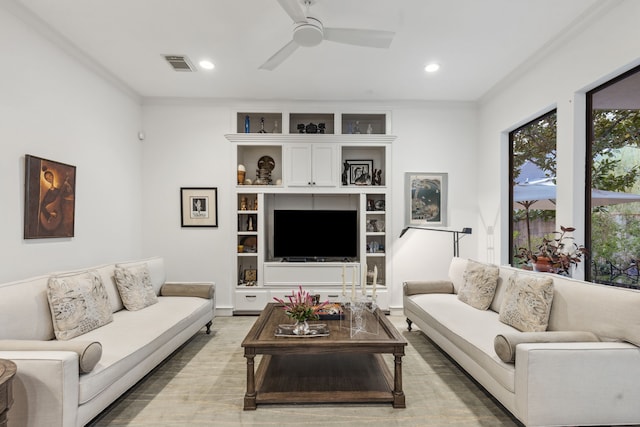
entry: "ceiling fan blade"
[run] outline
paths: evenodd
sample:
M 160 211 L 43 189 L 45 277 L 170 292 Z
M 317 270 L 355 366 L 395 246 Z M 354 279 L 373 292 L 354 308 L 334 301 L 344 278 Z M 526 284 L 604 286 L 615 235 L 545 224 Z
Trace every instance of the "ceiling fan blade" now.
M 272 56 L 263 64 L 258 69 L 273 70 L 291 55 L 299 46 L 297 43 L 292 40 Z
M 381 48 L 388 48 L 392 42 L 395 32 L 376 30 L 357 29 L 343 28 L 329 28 L 325 27 L 323 31 L 325 40 L 341 43 L 368 47 Z
M 279 4 L 292 19 L 294 23 L 307 22 L 307 19 L 303 9 L 300 4 L 298 0 L 278 0 Z

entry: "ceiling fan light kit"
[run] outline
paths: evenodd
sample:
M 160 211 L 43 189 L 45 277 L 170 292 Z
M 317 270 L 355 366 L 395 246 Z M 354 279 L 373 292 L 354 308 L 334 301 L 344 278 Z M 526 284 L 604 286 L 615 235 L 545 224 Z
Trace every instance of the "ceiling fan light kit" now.
M 307 22 L 294 24 L 295 26 L 293 33 L 293 40 L 299 45 L 305 47 L 311 47 L 319 45 L 324 38 L 322 22 L 312 17 L 307 17 Z

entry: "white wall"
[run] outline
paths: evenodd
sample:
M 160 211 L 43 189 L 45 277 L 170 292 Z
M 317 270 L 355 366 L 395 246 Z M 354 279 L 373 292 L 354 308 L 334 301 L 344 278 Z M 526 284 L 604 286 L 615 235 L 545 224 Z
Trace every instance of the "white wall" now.
M 101 263 L 130 259 L 141 255 L 140 211 L 141 205 L 141 150 L 137 135 L 141 119 L 139 103 L 105 81 L 51 42 L 46 34 L 35 31 L 19 18 L 20 14 L 0 7 L 0 144 L 0 197 L 2 204 L 0 211 L 0 282 L 20 279 L 56 270 L 84 267 Z M 28 154 L 73 165 L 77 167 L 75 238 L 23 240 L 24 188 L 24 154 Z
M 508 132 L 554 107 L 558 108 L 558 184 L 557 225 L 575 226 L 579 229 L 574 234 L 578 242 L 584 239 L 584 208 L 585 114 L 584 93 L 640 63 L 640 27 L 636 24 L 640 13 L 640 2 L 629 0 L 617 1 L 617 6 L 605 14 L 598 11 L 578 28 L 569 29 L 565 37 L 522 67 L 518 74 L 503 82 L 484 99 L 479 107 L 479 158 L 484 167 L 482 180 L 487 183 L 478 189 L 479 214 L 481 218 L 498 218 L 500 226 L 495 236 L 488 235 L 486 228 L 478 232 L 478 251 L 481 255 L 495 240 L 497 257 L 496 262 L 508 263 L 507 231 L 508 211 Z
M 230 164 L 232 144 L 223 137 L 227 133 L 235 133 L 233 117 L 237 111 L 391 111 L 393 122 L 392 134 L 399 136 L 392 147 L 393 195 L 386 209 L 391 209 L 392 225 L 388 230 L 393 239 L 392 248 L 387 252 L 392 256 L 394 275 L 391 305 L 398 308 L 401 304 L 401 280 L 446 277 L 447 267 L 453 251 L 451 234 L 410 231 L 399 241 L 399 235 L 404 225 L 404 173 L 410 171 L 449 172 L 449 224 L 458 229 L 467 226 L 476 228 L 476 159 L 475 145 L 476 123 L 474 105 L 461 103 L 416 103 L 389 105 L 342 103 L 319 104 L 299 103 L 219 102 L 190 100 L 147 100 L 144 107 L 144 129 L 147 136 L 143 144 L 144 162 L 143 230 L 144 252 L 161 254 L 166 258 L 169 280 L 204 280 L 217 282 L 217 303 L 220 308 L 232 308 L 232 292 L 233 238 L 236 224 L 232 214 L 235 208 L 231 190 L 236 180 L 236 165 Z M 219 228 L 180 228 L 179 196 L 180 187 L 218 187 Z M 476 245 L 472 234 L 460 243 L 462 256 L 475 257 Z

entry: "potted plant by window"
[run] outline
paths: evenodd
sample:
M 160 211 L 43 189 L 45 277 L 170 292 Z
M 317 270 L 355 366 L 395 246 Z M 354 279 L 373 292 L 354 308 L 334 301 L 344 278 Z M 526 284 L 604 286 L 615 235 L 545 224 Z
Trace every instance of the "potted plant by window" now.
M 576 244 L 573 237 L 566 234 L 575 231 L 575 227 L 567 227 L 561 226 L 561 231 L 555 231 L 549 236 L 544 237 L 542 243 L 534 251 L 523 247 L 519 248 L 516 257 L 532 264 L 535 271 L 548 272 L 569 276 L 571 275 L 571 269 L 579 263 L 584 255 L 588 253 L 584 246 Z

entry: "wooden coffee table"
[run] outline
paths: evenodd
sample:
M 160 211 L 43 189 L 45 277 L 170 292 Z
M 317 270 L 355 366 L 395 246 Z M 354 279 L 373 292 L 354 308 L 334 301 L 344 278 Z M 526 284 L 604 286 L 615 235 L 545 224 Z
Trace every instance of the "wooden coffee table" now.
M 288 337 L 274 336 L 277 325 L 291 323 L 278 303 L 269 303 L 262 312 L 242 343 L 247 361 L 247 388 L 244 400 L 244 410 L 255 410 L 258 404 L 289 403 L 372 403 L 389 402 L 396 408 L 406 408 L 405 397 L 402 387 L 402 360 L 407 342 L 378 308 L 371 315 L 370 326 L 373 321 L 378 334 L 359 333 L 351 337 L 349 326 L 349 312 L 345 313 L 345 320 L 323 320 L 310 323 L 325 323 L 329 329 L 329 336 L 315 337 Z M 383 359 L 385 353 L 393 354 L 395 367 L 393 377 Z M 257 354 L 263 355 L 258 370 L 254 372 L 254 361 Z

